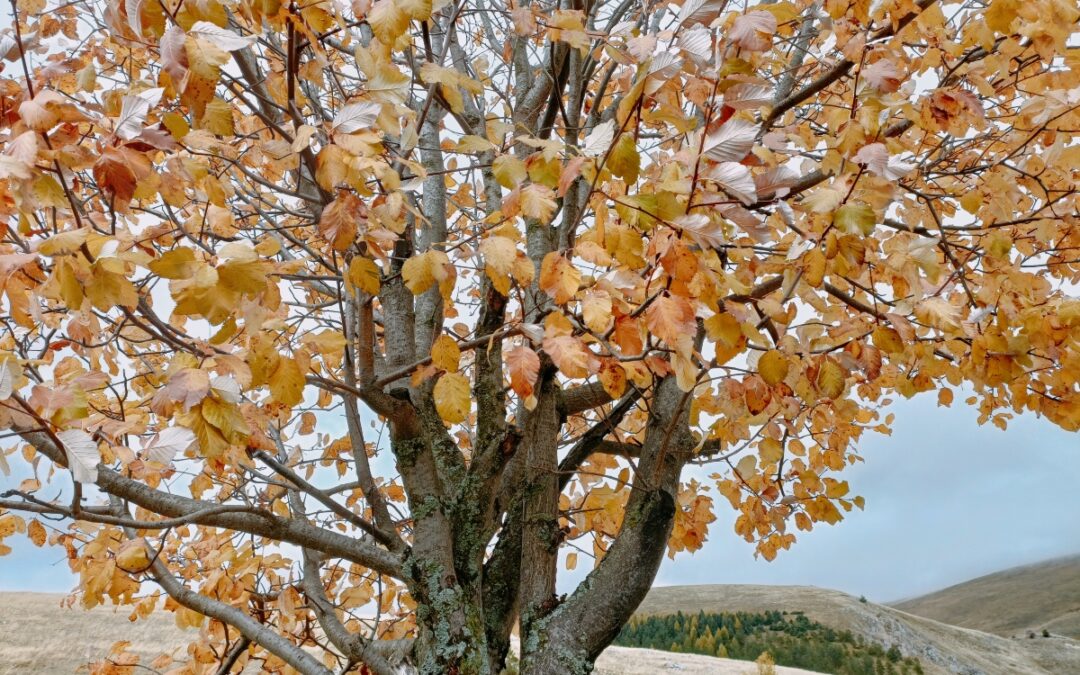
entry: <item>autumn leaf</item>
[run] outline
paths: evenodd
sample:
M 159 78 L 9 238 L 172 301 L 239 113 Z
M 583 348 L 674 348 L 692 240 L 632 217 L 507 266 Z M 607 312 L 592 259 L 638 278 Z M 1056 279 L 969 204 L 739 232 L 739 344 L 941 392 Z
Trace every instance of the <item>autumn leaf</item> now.
M 363 257 L 355 257 L 350 261 L 347 279 L 353 286 L 361 291 L 370 295 L 378 294 L 381 283 L 381 272 L 374 261 Z
M 676 226 L 703 249 L 718 248 L 724 246 L 725 238 L 722 225 L 703 213 L 695 213 L 678 217 L 672 222 Z
M 522 345 L 507 350 L 504 354 L 504 358 L 510 379 L 512 389 L 522 398 L 532 396 L 539 372 L 540 364 L 539 356 L 531 349 Z
M 405 284 L 415 296 L 425 292 L 433 286 L 446 280 L 449 276 L 449 269 L 450 265 L 448 256 L 440 251 L 428 251 L 406 260 L 401 273 Z
M 717 162 L 739 162 L 743 160 L 752 148 L 758 133 L 758 128 L 751 123 L 739 118 L 733 118 L 721 126 L 714 132 L 707 135 L 702 146 L 702 153 L 707 157 Z
M 903 80 L 903 74 L 890 59 L 880 59 L 861 69 L 860 77 L 873 87 L 884 93 L 895 92 L 900 86 Z
M 339 133 L 350 134 L 373 126 L 381 110 L 381 105 L 368 101 L 362 101 L 343 106 L 334 117 L 331 125 L 333 130 Z
M 271 393 L 275 400 L 287 406 L 295 406 L 302 402 L 305 385 L 305 377 L 296 360 L 289 358 L 281 358 L 270 380 L 269 384 Z
M 229 52 L 237 51 L 253 44 L 257 39 L 253 36 L 242 37 L 233 32 L 206 21 L 196 21 L 186 33 L 191 37 L 202 39 L 224 51 Z
M 323 210 L 319 223 L 320 232 L 331 244 L 335 250 L 344 251 L 355 243 L 358 227 L 366 215 L 366 210 L 357 196 L 350 191 L 340 191 L 336 199 Z
M 771 386 L 775 386 L 785 379 L 790 369 L 790 363 L 782 353 L 776 350 L 770 350 L 761 355 L 758 361 L 758 371 L 764 381 Z
M 148 265 L 149 269 L 160 277 L 168 279 L 187 279 L 193 276 L 198 268 L 193 250 L 186 247 L 181 247 L 167 251 Z
M 827 359 L 821 363 L 818 371 L 817 380 L 817 387 L 825 397 L 833 399 L 839 398 L 843 393 L 845 386 L 846 373 L 836 362 L 830 359 Z
M 605 154 L 611 146 L 614 140 L 615 132 L 615 124 L 613 119 L 598 125 L 586 136 L 583 151 L 585 155 L 595 157 Z
M 646 311 L 645 315 L 649 330 L 673 348 L 680 349 L 692 341 L 697 329 L 694 309 L 690 302 L 681 296 L 671 295 L 662 295 L 655 300 Z
M 47 540 L 47 533 L 44 527 L 36 518 L 30 521 L 27 527 L 27 532 L 28 536 L 34 545 L 38 547 L 44 546 Z
M 117 568 L 129 573 L 137 574 L 146 570 L 151 564 L 151 559 L 146 540 L 140 537 L 126 542 L 122 545 L 115 558 Z
M 465 421 L 468 417 L 471 408 L 470 385 L 468 378 L 461 373 L 446 373 L 437 380 L 434 387 L 433 394 L 436 408 L 441 418 L 449 424 L 457 424 Z
M 543 350 L 562 373 L 570 378 L 586 378 L 596 369 L 597 359 L 584 345 L 579 339 L 571 335 L 546 336 L 543 341 Z
M 101 460 L 97 443 L 87 432 L 77 429 L 71 429 L 56 433 L 56 437 L 62 444 L 73 479 L 78 483 L 89 484 L 96 483 L 98 476 L 98 465 Z
M 444 334 L 440 334 L 432 344 L 431 351 L 432 363 L 436 366 L 448 372 L 454 372 L 458 370 L 461 355 L 461 351 L 456 341 L 448 335 Z
M 534 219 L 544 223 L 550 222 L 557 205 L 555 200 L 553 191 L 547 186 L 535 183 L 531 183 L 521 191 L 521 212 L 528 218 Z
M 873 208 L 867 204 L 859 202 L 854 202 L 842 205 L 835 213 L 833 222 L 841 231 L 852 234 L 870 235 L 874 228 L 877 218 Z
M 578 290 L 581 278 L 581 273 L 575 265 L 560 253 L 553 252 L 546 255 L 542 263 L 539 280 L 540 287 L 558 304 L 564 304 L 574 298 Z
M 196 436 L 191 430 L 181 427 L 170 427 L 163 430 L 147 441 L 142 450 L 145 456 L 152 461 L 166 465 L 170 464 L 177 454 L 181 454 L 196 443 Z
M 740 47 L 749 51 L 766 51 L 771 45 L 771 39 L 777 29 L 777 21 L 775 16 L 770 12 L 754 10 L 736 18 L 727 36 L 733 42 Z
M 493 174 L 501 185 L 509 189 L 513 189 L 525 181 L 527 177 L 527 170 L 523 161 L 511 155 L 501 155 L 494 159 L 492 168 Z

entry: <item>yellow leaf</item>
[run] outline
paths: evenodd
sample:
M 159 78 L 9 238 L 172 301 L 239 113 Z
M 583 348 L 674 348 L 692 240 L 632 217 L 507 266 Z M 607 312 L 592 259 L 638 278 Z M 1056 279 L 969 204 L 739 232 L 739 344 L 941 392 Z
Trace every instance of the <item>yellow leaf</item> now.
M 627 376 L 624 368 L 613 359 L 606 359 L 602 364 L 599 374 L 599 378 L 604 389 L 612 399 L 617 399 L 622 396 L 625 391 L 627 383 Z
M 931 297 L 923 300 L 915 307 L 915 314 L 920 320 L 932 326 L 941 330 L 955 329 L 959 327 L 959 308 L 943 298 L 937 297 Z
M 279 359 L 278 365 L 269 381 L 269 385 L 272 396 L 278 402 L 290 407 L 299 404 L 303 399 L 303 393 L 306 383 L 304 374 L 300 369 L 299 365 L 295 359 L 287 357 L 283 357 Z
M 0 515 L 0 540 L 15 533 L 25 531 L 25 524 L 22 518 L 11 513 Z
M 532 183 L 521 191 L 521 212 L 527 217 L 545 223 L 549 223 L 557 205 L 553 190 L 547 186 L 536 183 Z
M 87 228 L 81 228 L 51 236 L 38 246 L 37 251 L 40 255 L 55 256 L 68 254 L 76 252 L 86 240 L 91 231 Z
M 977 190 L 969 190 L 964 193 L 960 200 L 961 207 L 968 213 L 973 215 L 977 213 L 982 205 L 983 201 L 981 193 Z
M 118 305 L 132 308 L 138 303 L 138 295 L 132 283 L 120 272 L 114 270 L 112 265 L 104 264 L 108 260 L 119 263 L 116 259 L 103 259 L 94 264 L 92 278 L 86 286 L 86 294 L 98 309 L 106 311 Z
M 610 152 L 605 166 L 616 176 L 631 184 L 636 182 L 640 169 L 641 158 L 632 134 L 622 134 L 614 145 Z
M 445 373 L 435 384 L 433 393 L 437 411 L 441 418 L 448 423 L 452 424 L 461 423 L 467 419 L 471 407 L 470 390 L 470 383 L 465 375 L 458 373 Z
M 418 21 L 426 21 L 431 17 L 433 9 L 433 0 L 395 0 L 398 6 L 410 19 Z
M 232 260 L 221 265 L 217 269 L 219 279 L 222 285 L 231 290 L 247 295 L 254 295 L 266 289 L 268 264 L 262 261 L 246 261 Z
M 787 375 L 790 367 L 790 363 L 782 353 L 777 350 L 769 350 L 762 355 L 758 362 L 758 372 L 768 385 L 774 386 L 783 381 Z
M 811 286 L 816 288 L 820 287 L 823 281 L 826 270 L 827 260 L 825 255 L 819 248 L 814 247 L 805 254 L 802 259 L 804 274 L 804 280 Z
M 613 321 L 612 309 L 612 299 L 605 293 L 589 292 L 582 302 L 582 313 L 586 326 L 595 333 L 604 334 Z
M 187 279 L 194 275 L 196 268 L 194 251 L 189 248 L 181 247 L 167 251 L 158 258 L 148 264 L 149 269 L 160 277 L 168 279 Z
M 406 285 L 415 296 L 425 292 L 434 285 L 447 279 L 449 274 L 447 268 L 450 264 L 448 256 L 443 251 L 429 251 L 411 258 L 405 262 L 402 268 L 402 277 Z
M 151 564 L 151 560 L 145 539 L 139 538 L 126 542 L 116 554 L 116 566 L 122 570 L 131 573 L 140 573 L 146 570 Z
M 369 295 L 377 295 L 380 288 L 380 270 L 373 260 L 357 256 L 351 260 L 347 279 L 352 286 Z
M 169 112 L 162 116 L 162 123 L 169 132 L 174 140 L 181 140 L 190 132 L 190 126 L 185 118 L 181 115 L 175 112 Z
M 830 359 L 826 359 L 822 364 L 819 370 L 817 378 L 817 387 L 825 397 L 832 399 L 836 399 L 840 397 L 844 391 L 846 375 L 840 365 Z
M 409 28 L 410 16 L 399 5 L 395 0 L 381 0 L 367 13 L 367 21 L 375 37 L 385 45 L 391 45 Z
M 493 161 L 492 170 L 494 175 L 499 184 L 508 189 L 514 189 L 521 185 L 525 180 L 527 176 L 527 171 L 523 161 L 512 155 L 501 155 Z
M 231 106 L 220 98 L 214 97 L 206 106 L 203 114 L 199 120 L 199 127 L 219 136 L 232 136 L 235 131 Z
M 448 372 L 453 372 L 458 371 L 461 353 L 460 349 L 456 341 L 448 335 L 444 333 L 438 336 L 432 344 L 431 351 L 432 363 L 436 366 Z
M 330 144 L 323 147 L 316 158 L 316 180 L 325 190 L 330 191 L 348 182 L 349 166 L 349 154 L 339 145 Z
M 759 445 L 759 453 L 762 463 L 769 464 L 774 464 L 779 462 L 783 457 L 783 446 L 781 442 L 775 439 L 769 438 L 765 438 Z
M 872 207 L 862 202 L 853 202 L 842 205 L 835 213 L 834 222 L 838 229 L 845 233 L 854 234 L 870 235 L 873 231 L 876 221 L 876 216 Z
M 837 499 L 845 496 L 849 490 L 849 486 L 847 481 L 834 481 L 830 479 L 826 479 L 826 496 L 831 499 Z
M 879 349 L 884 352 L 891 354 L 903 353 L 905 346 L 903 340 L 897 331 L 891 327 L 879 325 L 874 330 L 871 335 L 872 343 Z
M 480 245 L 480 251 L 484 258 L 486 272 L 497 290 L 504 296 L 509 294 L 510 284 L 510 279 L 518 254 L 516 242 L 512 239 L 502 236 L 490 236 L 482 241 Z

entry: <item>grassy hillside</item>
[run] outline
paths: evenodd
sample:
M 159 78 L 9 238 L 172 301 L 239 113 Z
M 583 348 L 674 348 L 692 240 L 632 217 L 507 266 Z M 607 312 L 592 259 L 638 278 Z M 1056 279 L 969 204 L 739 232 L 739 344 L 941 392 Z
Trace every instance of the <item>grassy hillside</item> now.
M 1006 636 L 1022 636 L 1031 631 L 1038 633 L 1045 629 L 1052 633 L 1080 639 L 1080 555 L 1010 569 L 978 578 L 926 595 L 892 604 L 898 609 L 942 622 Z
M 1080 673 L 1080 642 L 1060 637 L 1015 640 L 977 631 L 948 625 L 891 608 L 860 600 L 840 592 L 810 587 L 738 585 L 656 587 L 648 595 L 639 610 L 641 615 L 708 612 L 763 612 L 774 611 L 803 612 L 811 620 L 837 629 L 850 631 L 855 635 L 886 648 L 896 644 L 903 655 L 918 658 L 928 675 L 955 673 L 998 675 L 1059 675 L 1063 673 Z

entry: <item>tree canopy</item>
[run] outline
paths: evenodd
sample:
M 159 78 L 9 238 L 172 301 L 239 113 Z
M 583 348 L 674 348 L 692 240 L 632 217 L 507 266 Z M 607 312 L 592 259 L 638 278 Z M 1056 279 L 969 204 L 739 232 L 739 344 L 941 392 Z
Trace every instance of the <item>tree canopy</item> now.
M 787 0 L 776 2 L 609 0 L 11 0 L 11 24 L 0 32 L 0 425 L 10 432 L 0 467 L 22 481 L 0 497 L 0 554 L 10 552 L 16 532 L 66 551 L 83 605 L 131 604 L 134 617 L 168 609 L 182 626 L 201 626 L 185 659 L 153 666 L 174 673 L 234 672 L 253 661 L 269 672 L 498 673 L 519 625 L 523 673 L 587 673 L 647 592 L 663 556 L 701 548 L 718 507 L 738 511 L 734 532 L 770 560 L 804 532 L 864 505 L 842 477 L 866 432 L 889 430 L 888 401 L 930 391 L 945 406 L 958 394 L 997 427 L 1028 411 L 1070 430 L 1080 429 L 1080 274 L 1077 7 L 1073 0 Z M 557 596 L 558 569 L 592 568 L 572 593 Z

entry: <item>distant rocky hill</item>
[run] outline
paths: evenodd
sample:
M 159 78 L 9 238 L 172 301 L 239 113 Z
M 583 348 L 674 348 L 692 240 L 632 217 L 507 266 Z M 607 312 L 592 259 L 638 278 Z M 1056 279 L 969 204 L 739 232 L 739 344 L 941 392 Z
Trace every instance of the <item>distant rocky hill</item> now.
M 950 624 L 1006 636 L 1026 636 L 1030 631 L 1040 635 L 1044 629 L 1053 634 L 1080 639 L 1080 554 L 1010 569 L 980 577 L 930 594 L 892 604 L 896 609 Z
M 802 611 L 811 619 L 827 626 L 850 631 L 856 635 L 887 648 L 895 644 L 903 655 L 918 658 L 927 674 L 940 675 L 959 673 L 963 675 L 1056 675 L 1080 673 L 1080 642 L 1063 637 L 1013 639 L 950 625 L 904 612 L 894 608 L 863 601 L 841 592 L 810 587 L 741 585 L 700 585 L 653 588 L 639 608 L 639 614 L 722 612 Z

